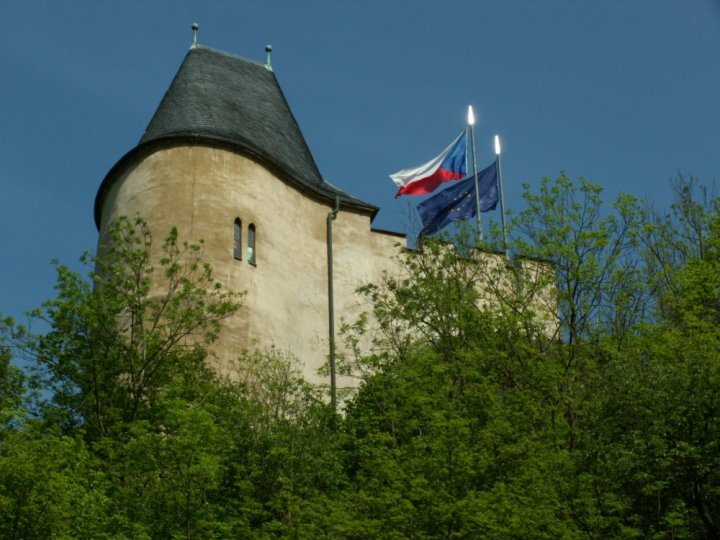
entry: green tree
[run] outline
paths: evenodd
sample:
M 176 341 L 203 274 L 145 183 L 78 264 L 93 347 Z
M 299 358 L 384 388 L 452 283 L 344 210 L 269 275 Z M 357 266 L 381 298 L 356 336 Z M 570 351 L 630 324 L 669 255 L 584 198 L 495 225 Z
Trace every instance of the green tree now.
M 16 366 L 11 363 L 11 353 L 9 348 L 4 346 L 0 343 L 0 441 L 2 441 L 5 432 L 14 425 L 23 420 L 25 413 L 24 403 L 26 399 L 26 387 L 25 378 L 21 370 Z M 7 321 L 4 324 L 8 324 L 12 321 Z M 3 323 L 0 323 L 2 329 Z
M 658 318 L 671 317 L 674 312 L 679 311 L 674 299 L 681 296 L 682 283 L 677 280 L 678 272 L 694 261 L 706 260 L 712 247 L 711 239 L 713 225 L 720 209 L 720 198 L 713 194 L 713 190 L 702 184 L 696 178 L 679 175 L 671 182 L 676 198 L 667 210 L 658 210 L 647 204 L 643 210 L 643 227 L 639 237 L 642 257 L 646 268 L 644 274 L 654 299 L 655 314 Z
M 208 346 L 216 339 L 222 320 L 237 310 L 240 296 L 223 291 L 213 280 L 210 268 L 202 262 L 202 247 L 180 244 L 174 231 L 156 251 L 144 221 L 120 220 L 98 257 L 83 258 L 92 268 L 89 281 L 59 265 L 57 296 L 33 314 L 51 327 L 45 335 L 36 335 L 6 319 L 3 325 L 2 411 L 12 411 L 23 394 L 18 373 L 4 362 L 11 350 L 22 356 L 35 371 L 34 382 L 50 399 L 36 411 L 37 419 L 18 425 L 18 432 L 0 441 L 0 503 L 7 519 L 0 526 L 9 536 L 40 537 L 88 535 L 138 538 L 277 537 L 317 538 L 324 535 L 329 497 L 343 485 L 342 461 L 336 455 L 340 442 L 335 433 L 338 419 L 323 402 L 321 391 L 302 381 L 288 356 L 275 351 L 241 354 L 231 378 L 221 378 L 207 366 Z M 160 251 L 159 269 L 150 264 Z M 80 506 L 69 512 L 74 500 Z
M 555 180 L 543 177 L 537 194 L 525 183 L 523 196 L 528 206 L 511 220 L 513 240 L 510 247 L 518 253 L 550 262 L 555 272 L 555 287 L 561 332 L 565 343 L 572 345 L 601 333 L 609 332 L 620 338 L 644 317 L 647 308 L 646 299 L 638 269 L 636 241 L 643 216 L 635 198 L 622 193 L 613 204 L 611 213 L 605 210 L 601 197 L 602 188 L 581 178 L 576 184 L 563 174 Z
M 143 222 L 122 220 L 98 258 L 85 258 L 93 268 L 88 281 L 59 265 L 57 297 L 34 314 L 50 324 L 48 333 L 38 336 L 6 319 L 0 326 L 0 535 L 9 537 L 258 538 L 589 538 L 626 537 L 718 538 L 720 507 L 720 370 L 719 343 L 720 225 L 715 197 L 695 201 L 696 185 L 678 182 L 678 201 L 663 219 L 623 194 L 610 209 L 603 206 L 598 186 L 564 177 L 542 181 L 538 194 L 526 192 L 528 207 L 515 218 L 510 259 L 502 252 L 476 250 L 462 230 L 451 245 L 429 240 L 422 251 L 403 250 L 398 261 L 401 270 L 361 289 L 375 315 L 344 327 L 347 349 L 339 364 L 344 373 L 358 376 L 362 386 L 347 399 L 344 417 L 333 414 L 319 389 L 302 380 L 291 355 L 273 350 L 240 354 L 229 377 L 221 377 L 207 366 L 208 346 L 217 336 L 222 319 L 237 310 L 239 296 L 221 291 L 202 259 L 202 247 L 182 245 L 173 232 L 157 251 Z M 27 381 L 9 359 L 20 354 L 36 371 Z M 47 399 L 35 407 L 26 385 Z M 165 253 L 153 269 L 151 253 Z
M 570 500 L 574 460 L 563 444 L 567 426 L 553 421 L 551 397 L 562 375 L 553 358 L 544 354 L 548 342 L 544 324 L 532 324 L 537 310 L 517 308 L 527 288 L 512 288 L 513 283 L 545 279 L 544 274 L 531 271 L 533 265 L 506 265 L 502 255 L 473 252 L 460 237 L 453 248 L 429 240 L 421 252 L 406 251 L 402 256 L 400 277 L 388 275 L 379 283 L 362 289 L 372 302 L 377 323 L 373 355 L 344 358 L 355 372 L 363 375 L 363 384 L 346 411 L 347 465 L 352 484 L 345 494 L 343 512 L 347 517 L 337 535 L 352 538 L 575 537 L 578 533 Z M 503 280 L 509 287 L 484 288 L 484 284 Z M 499 309 L 492 294 L 503 294 Z M 348 331 L 365 331 L 362 322 Z
M 210 267 L 202 262 L 202 245 L 180 244 L 173 229 L 159 250 L 159 268 L 154 268 L 152 241 L 147 225 L 139 218 L 134 221 L 119 219 L 98 257 L 84 256 L 82 261 L 91 267 L 88 280 L 58 264 L 57 296 L 31 315 L 49 324 L 49 332 L 38 336 L 6 319 L 2 333 L 7 349 L 24 358 L 34 373 L 34 383 L 47 400 L 36 412 L 37 419 L 20 425 L 18 434 L 0 448 L 9 472 L 17 465 L 14 473 L 7 472 L 5 499 L 23 512 L 17 515 L 30 522 L 57 502 L 60 516 L 67 501 L 58 494 L 73 488 L 102 503 L 105 519 L 97 520 L 116 535 L 136 537 L 203 536 L 211 528 L 214 506 L 206 504 L 219 487 L 222 469 L 220 464 L 229 431 L 219 430 L 222 402 L 221 384 L 205 362 L 222 320 L 238 310 L 240 295 L 224 291 L 213 278 Z M 47 516 L 49 521 L 38 536 L 66 535 L 64 521 Z M 106 480 L 106 484 L 85 483 L 67 471 L 82 471 Z M 31 475 L 22 465 L 36 460 L 42 469 Z M 69 485 L 54 490 L 54 479 Z M 67 512 L 71 524 L 78 513 Z
M 236 424 L 232 431 L 232 442 L 228 455 L 229 466 L 223 489 L 223 498 L 228 501 L 225 520 L 234 537 L 255 538 L 333 538 L 329 531 L 334 503 L 346 484 L 340 453 L 342 438 L 336 428 L 339 421 L 332 409 L 324 402 L 322 389 L 310 385 L 300 377 L 297 361 L 290 355 L 273 349 L 265 352 L 244 353 L 234 365 L 240 399 L 237 403 L 240 410 L 235 417 L 244 419 L 241 427 Z
M 635 530 L 637 534 L 689 538 L 718 538 L 720 534 L 720 477 L 717 473 L 720 453 L 720 356 L 717 351 L 720 338 L 717 327 L 719 313 L 718 296 L 720 260 L 718 217 L 710 210 L 692 218 L 704 227 L 693 229 L 698 235 L 684 240 L 695 245 L 676 246 L 682 253 L 682 260 L 669 261 L 662 276 L 665 285 L 658 292 L 658 312 L 607 365 L 589 410 L 594 419 L 586 433 L 589 463 L 599 493 L 613 493 L 614 506 L 600 504 L 601 511 L 597 523 L 621 525 Z M 674 207 L 699 212 L 700 205 L 686 200 Z M 684 227 L 685 217 L 679 216 L 679 224 L 664 223 L 664 227 Z M 681 202 L 689 191 L 681 190 Z
M 80 537 L 99 537 L 105 531 L 109 501 L 106 495 L 107 483 L 101 468 L 81 438 L 64 436 L 56 431 L 43 429 L 38 426 L 27 425 L 6 434 L 0 445 L 0 537 L 7 538 L 41 539 L 55 537 L 71 538 Z
M 349 329 L 357 333 L 374 332 L 373 354 L 345 358 L 346 367 L 362 377 L 363 384 L 347 410 L 349 498 L 345 500 L 342 534 L 347 537 L 640 537 L 717 538 L 719 493 L 718 470 L 718 379 L 717 332 L 720 246 L 716 199 L 693 200 L 691 185 L 680 184 L 672 218 L 661 222 L 630 196 L 621 195 L 611 208 L 603 207 L 599 187 L 581 180 L 579 186 L 563 176 L 541 182 L 539 195 L 527 192 L 528 207 L 515 218 L 511 251 L 531 255 L 535 268 L 552 268 L 553 273 L 532 273 L 526 258 L 493 265 L 491 251 L 483 259 L 456 237 L 452 246 L 428 242 L 422 253 L 406 252 L 401 262 L 403 271 L 365 289 L 379 324 L 375 328 L 363 319 Z M 550 310 L 557 308 L 558 335 L 549 335 L 554 326 L 536 322 L 542 303 Z M 662 265 L 663 252 L 673 254 L 672 264 Z M 351 333 L 350 348 L 361 339 Z
M 151 417 L 158 394 L 177 372 L 186 372 L 203 364 L 207 353 L 206 346 L 217 338 L 220 321 L 238 310 L 238 295 L 224 291 L 214 279 L 210 267 L 202 261 L 202 245 L 179 244 L 175 230 L 166 238 L 160 250 L 160 268 L 154 268 L 152 261 L 152 240 L 146 224 L 139 218 L 132 222 L 123 218 L 110 231 L 108 245 L 102 247 L 100 257 L 85 255 L 82 261 L 91 268 L 88 280 L 58 264 L 57 297 L 32 314 L 49 325 L 50 329 L 45 335 L 32 335 L 20 326 L 12 328 L 11 337 L 16 353 L 23 356 L 31 363 L 57 408 L 65 413 L 64 420 L 68 426 L 81 426 L 90 438 L 103 436 L 130 423 Z
M 593 522 L 599 536 L 611 536 L 635 530 L 635 535 L 644 537 L 717 538 L 720 531 L 717 517 L 720 513 L 720 417 L 720 361 L 717 331 L 688 334 L 677 328 L 659 326 L 647 328 L 632 340 L 634 344 L 606 367 L 601 383 L 586 411 L 591 420 L 582 434 L 585 458 L 597 498 L 597 513 Z

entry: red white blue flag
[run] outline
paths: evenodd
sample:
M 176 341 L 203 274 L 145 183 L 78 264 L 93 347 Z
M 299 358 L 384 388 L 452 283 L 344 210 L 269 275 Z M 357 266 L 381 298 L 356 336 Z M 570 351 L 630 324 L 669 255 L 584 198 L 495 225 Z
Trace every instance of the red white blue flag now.
M 399 188 L 396 197 L 402 195 L 420 195 L 432 192 L 443 182 L 462 179 L 467 175 L 466 154 L 466 133 L 465 129 L 441 154 L 429 162 L 415 167 L 404 169 L 390 175 L 390 177 Z

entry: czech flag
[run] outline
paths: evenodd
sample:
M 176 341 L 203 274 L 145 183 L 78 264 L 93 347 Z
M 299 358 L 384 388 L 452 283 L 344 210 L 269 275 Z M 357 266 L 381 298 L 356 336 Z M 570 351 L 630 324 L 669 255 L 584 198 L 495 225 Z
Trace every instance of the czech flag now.
M 466 154 L 466 143 L 467 131 L 464 130 L 440 155 L 425 164 L 410 168 L 404 169 L 390 175 L 390 177 L 399 188 L 396 197 L 403 195 L 420 195 L 432 192 L 443 182 L 461 179 L 467 175 Z

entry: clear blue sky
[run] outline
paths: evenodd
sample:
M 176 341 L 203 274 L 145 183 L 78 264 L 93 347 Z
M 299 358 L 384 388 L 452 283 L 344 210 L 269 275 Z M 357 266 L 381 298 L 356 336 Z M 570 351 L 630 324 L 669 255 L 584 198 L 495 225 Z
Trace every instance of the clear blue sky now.
M 395 199 L 389 173 L 434 158 L 464 127 L 467 104 L 476 108 L 479 164 L 492 161 L 492 134 L 502 135 L 507 206 L 520 208 L 520 183 L 536 185 L 543 176 L 556 177 L 561 171 L 603 185 L 609 199 L 621 190 L 665 206 L 670 201 L 670 178 L 681 172 L 711 183 L 720 177 L 720 0 L 422 0 L 152 1 L 0 0 L 0 242 L 0 312 L 17 317 L 53 295 L 54 273 L 49 261 L 55 257 L 77 269 L 79 254 L 95 248 L 96 234 L 92 212 L 96 190 L 109 168 L 138 141 L 191 43 L 191 22 L 200 23 L 199 43 L 262 61 L 266 44 L 272 44 L 275 72 L 325 179 L 381 208 L 375 227 L 402 231 L 418 198 Z

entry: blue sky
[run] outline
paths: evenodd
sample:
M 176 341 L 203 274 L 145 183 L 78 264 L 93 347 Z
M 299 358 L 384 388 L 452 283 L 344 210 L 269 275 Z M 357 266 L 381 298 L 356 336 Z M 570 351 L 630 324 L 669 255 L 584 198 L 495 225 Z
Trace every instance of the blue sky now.
M 475 106 L 479 166 L 493 160 L 492 136 L 502 135 L 506 203 L 511 210 L 521 208 L 520 185 L 565 172 L 602 185 L 609 200 L 622 191 L 665 205 L 671 200 L 670 179 L 679 173 L 696 176 L 708 184 L 720 178 L 720 0 L 438 0 L 196 1 L 0 0 L 0 107 L 3 115 L 0 124 L 0 312 L 17 317 L 52 296 L 55 277 L 49 260 L 56 258 L 78 270 L 80 253 L 95 248 L 96 234 L 92 211 L 96 189 L 111 166 L 138 141 L 191 43 L 191 22 L 200 23 L 199 43 L 261 61 L 266 43 L 272 44 L 274 69 L 324 178 L 345 190 L 382 208 L 374 226 L 399 231 L 406 229 L 418 198 L 395 198 L 388 173 L 432 159 L 464 128 L 467 104 Z

